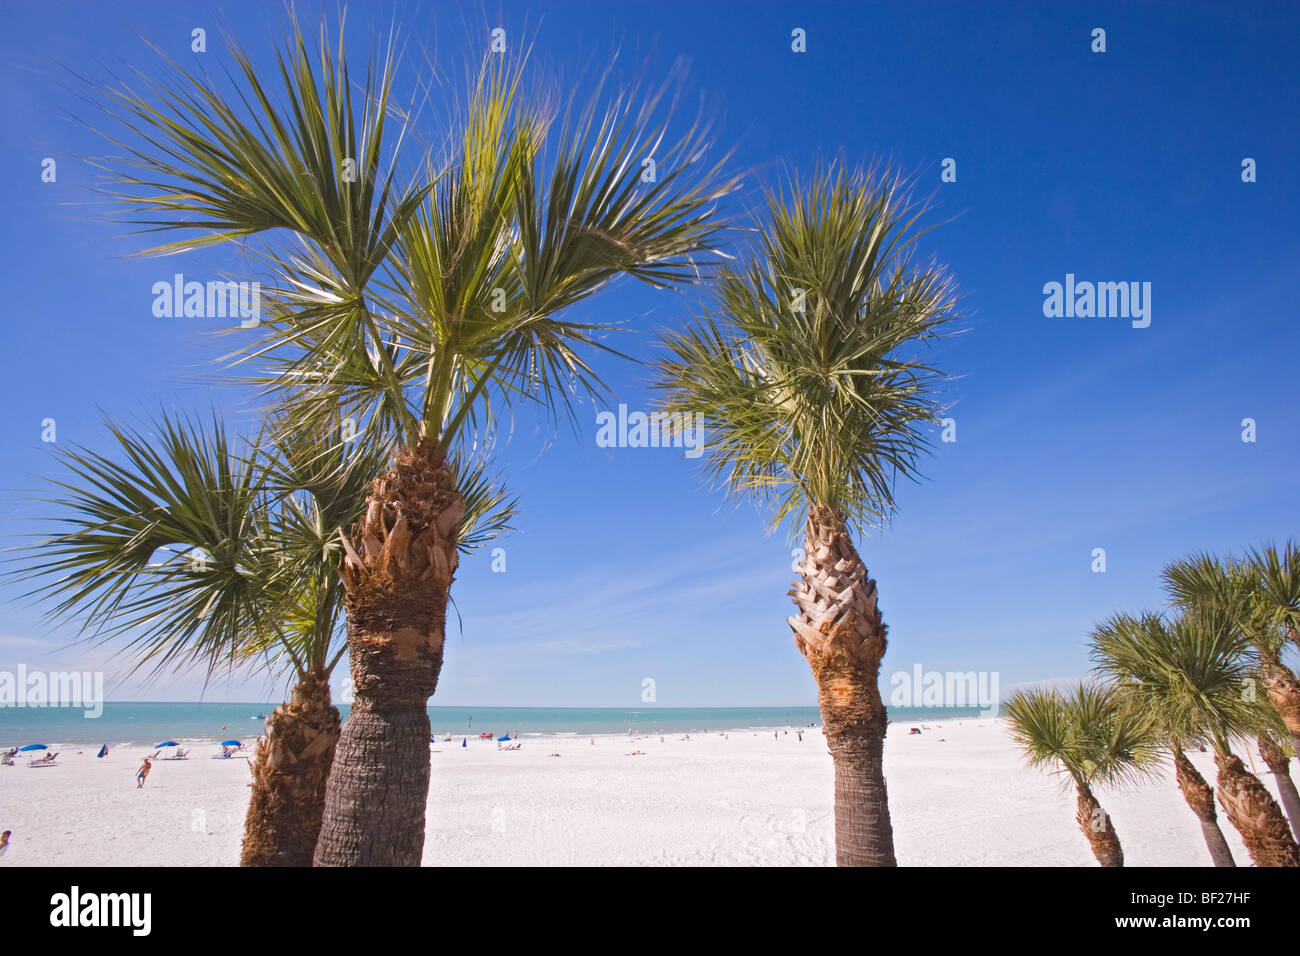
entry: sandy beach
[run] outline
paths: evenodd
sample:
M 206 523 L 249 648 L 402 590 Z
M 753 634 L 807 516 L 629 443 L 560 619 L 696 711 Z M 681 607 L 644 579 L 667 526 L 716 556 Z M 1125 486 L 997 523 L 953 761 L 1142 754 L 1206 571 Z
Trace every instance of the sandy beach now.
M 496 741 L 434 743 L 424 865 L 833 865 L 832 764 L 819 729 L 785 733 L 738 731 L 685 738 L 681 735 L 527 737 L 519 751 L 499 750 Z M 144 789 L 136 789 L 134 775 L 145 749 L 116 749 L 100 761 L 94 748 L 63 751 L 57 768 L 0 767 L 0 828 L 14 831 L 0 866 L 220 866 L 237 864 L 250 775 L 245 759 L 211 760 L 216 744 L 196 746 L 187 761 L 157 761 Z M 922 735 L 909 735 L 907 724 L 891 724 L 885 754 L 898 861 L 905 866 L 1096 866 L 1074 822 L 1074 797 L 1048 775 L 1025 768 L 1000 719 L 973 719 L 924 724 Z M 1138 790 L 1103 793 L 1130 866 L 1209 866 L 1197 821 L 1175 787 L 1170 773 Z M 1238 833 L 1221 817 L 1223 829 L 1239 865 L 1250 865 Z M 1256 754 L 1240 753 L 1276 796 L 1276 785 Z M 1212 755 L 1193 752 L 1193 763 L 1213 783 Z

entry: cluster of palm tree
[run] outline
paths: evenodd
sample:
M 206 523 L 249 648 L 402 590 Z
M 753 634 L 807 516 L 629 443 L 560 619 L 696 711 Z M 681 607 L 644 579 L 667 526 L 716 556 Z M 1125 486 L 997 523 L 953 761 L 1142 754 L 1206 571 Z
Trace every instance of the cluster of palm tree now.
M 895 478 L 913 475 L 939 413 L 937 372 L 923 355 L 954 315 L 955 290 L 945 268 L 912 256 L 925 206 L 911 203 L 906 182 L 884 168 L 848 172 L 836 164 L 772 193 L 736 264 L 717 269 L 725 229 L 719 205 L 740 184 L 724 158 L 706 161 L 708 129 L 697 123 L 672 140 L 663 92 L 574 105 L 561 117 L 523 83 L 523 62 L 489 54 L 450 125 L 444 148 L 413 150 L 416 110 L 397 102 L 391 52 L 353 79 L 344 43 L 323 29 L 313 43 L 293 18 L 268 83 L 233 36 L 226 39 L 235 67 L 222 82 L 176 64 L 97 89 L 119 155 L 101 161 L 128 221 L 148 232 L 183 234 L 146 251 L 165 256 L 225 243 L 237 247 L 264 277 L 263 316 L 231 358 L 265 410 L 255 435 L 235 436 L 224 422 L 162 415 L 148 434 L 111 424 L 114 452 L 62 451 L 67 473 L 53 482 L 62 530 L 27 549 L 35 591 L 92 637 L 119 638 L 155 667 L 288 667 L 296 680 L 289 700 L 272 715 L 257 754 L 242 860 L 247 865 L 418 865 L 422 854 L 430 766 L 427 705 L 441 672 L 448 600 L 461 553 L 508 530 L 516 504 L 487 470 L 497 423 L 519 404 L 573 417 L 575 401 L 607 391 L 587 360 L 611 326 L 575 320 L 572 309 L 625 275 L 664 288 L 710 280 L 711 305 L 682 331 L 666 333 L 657 370 L 664 411 L 698 413 L 712 433 L 707 471 L 772 510 L 772 524 L 803 532 L 805 554 L 789 626 L 814 675 L 834 763 L 837 860 L 842 866 L 895 864 L 881 753 L 886 721 L 877 678 L 887 639 L 875 584 L 852 539 L 892 514 Z M 346 652 L 355 696 L 345 724 L 329 698 L 329 677 Z M 654 158 L 657 176 L 640 176 L 644 158 Z
M 1300 799 L 1290 773 L 1287 749 L 1297 752 L 1300 703 L 1295 674 L 1281 660 L 1287 649 L 1300 649 L 1300 550 L 1290 541 L 1284 547 L 1264 546 L 1236 559 L 1199 554 L 1169 564 L 1161 574 L 1170 603 L 1166 610 L 1115 614 L 1093 629 L 1089 650 L 1098 683 L 1083 685 L 1069 693 L 1038 689 L 1021 690 L 1004 705 L 1013 733 L 1032 764 L 1064 771 L 1079 789 L 1079 822 L 1102 866 L 1122 865 L 1122 849 L 1107 816 L 1092 802 L 1091 783 L 1118 783 L 1153 774 L 1166 755 L 1173 765 L 1176 784 L 1198 820 L 1214 866 L 1236 865 L 1217 818 L 1214 791 L 1187 756 L 1188 748 L 1211 749 L 1217 771 L 1218 802 L 1233 827 L 1239 832 L 1254 864 L 1261 866 L 1300 866 Z M 1254 743 L 1274 778 L 1282 806 L 1232 749 Z M 1098 697 L 1110 702 L 1104 719 L 1097 717 Z
M 133 668 L 202 668 L 210 679 L 219 668 L 288 668 L 294 681 L 289 700 L 271 714 L 252 762 L 253 784 L 241 860 L 249 866 L 311 865 L 320 827 L 326 788 L 340 731 L 340 714 L 331 702 L 330 679 L 345 650 L 338 626 L 345 603 L 337 570 L 343 546 L 338 531 L 360 518 L 373 475 L 384 468 L 385 456 L 375 447 L 279 422 L 251 440 L 239 441 L 218 413 L 206 420 L 160 413 L 147 433 L 108 422 L 113 448 L 111 455 L 73 445 L 54 452 L 65 470 L 47 501 L 60 507 L 62 532 L 32 544 L 22 577 L 43 579 L 40 590 L 53 596 L 52 615 L 77 617 L 87 632 L 103 640 L 125 636 L 122 649 Z M 507 531 L 516 505 L 480 468 L 458 469 L 460 493 L 468 505 L 458 544 L 465 553 Z

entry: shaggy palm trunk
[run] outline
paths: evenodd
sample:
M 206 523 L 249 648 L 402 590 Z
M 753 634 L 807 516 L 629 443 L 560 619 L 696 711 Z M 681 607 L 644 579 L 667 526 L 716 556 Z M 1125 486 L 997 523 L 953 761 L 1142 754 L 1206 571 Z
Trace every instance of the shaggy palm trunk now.
M 328 676 L 317 671 L 304 676 L 293 690 L 289 701 L 276 709 L 266 723 L 266 729 L 252 762 L 253 781 L 240 862 L 242 866 L 311 866 L 321 826 L 326 786 L 340 731 L 340 715 L 331 703 Z
M 1124 865 L 1122 848 L 1109 816 L 1100 805 L 1086 784 L 1077 783 L 1077 804 L 1076 821 L 1089 842 L 1092 852 L 1102 867 L 1120 867 Z
M 1256 866 L 1283 867 L 1300 866 L 1300 850 L 1279 807 L 1259 780 L 1247 771 L 1239 758 L 1229 752 L 1218 751 L 1215 758 L 1218 769 L 1219 799 L 1233 825 L 1240 833 Z
M 430 768 L 428 702 L 435 690 L 442 663 L 448 593 L 458 561 L 457 542 L 465 507 L 443 454 L 435 443 L 423 440 L 397 454 L 393 468 L 374 483 L 363 518 L 354 526 L 342 567 L 354 701 L 338 745 L 326 793 L 324 819 L 314 861 L 317 866 L 419 866 L 422 854 Z
M 1214 866 L 1219 867 L 1236 867 L 1229 847 L 1218 823 L 1214 803 L 1213 790 L 1199 773 L 1180 747 L 1173 748 L 1177 784 L 1187 803 L 1199 820 L 1203 835 Z
M 831 509 L 814 509 L 808 519 L 802 580 L 789 592 L 800 612 L 789 619 L 797 647 L 810 664 L 817 686 L 825 734 L 834 764 L 834 794 L 836 861 L 838 866 L 896 866 L 882 759 L 887 720 L 878 685 L 879 668 L 886 646 L 886 632 L 877 603 L 876 584 L 852 544 L 843 516 Z
M 1268 737 L 1260 736 L 1258 740 L 1259 753 L 1274 776 L 1282 803 L 1290 822 L 1293 835 L 1300 840 L 1300 795 L 1290 774 L 1289 757 Z
M 1260 669 L 1269 699 L 1282 718 L 1292 738 L 1295 751 L 1300 756 L 1300 683 L 1293 672 L 1281 662 L 1277 654 L 1260 650 Z

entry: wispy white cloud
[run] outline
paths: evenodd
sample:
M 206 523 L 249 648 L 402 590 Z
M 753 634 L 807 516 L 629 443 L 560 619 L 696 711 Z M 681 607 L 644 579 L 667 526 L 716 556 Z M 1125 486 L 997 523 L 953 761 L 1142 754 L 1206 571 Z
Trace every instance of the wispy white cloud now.
M 12 647 L 19 648 L 24 647 L 53 649 L 53 645 L 40 639 L 31 637 L 0 635 L 0 647 Z

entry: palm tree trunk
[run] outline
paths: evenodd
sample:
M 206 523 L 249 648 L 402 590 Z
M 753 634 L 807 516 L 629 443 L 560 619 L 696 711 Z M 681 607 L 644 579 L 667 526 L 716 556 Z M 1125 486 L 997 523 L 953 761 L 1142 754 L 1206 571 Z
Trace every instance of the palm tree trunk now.
M 1076 784 L 1078 794 L 1076 820 L 1088 841 L 1095 857 L 1102 867 L 1122 867 L 1124 862 L 1121 844 L 1108 816 L 1085 783 Z
M 1260 649 L 1260 669 L 1269 699 L 1282 718 L 1292 738 L 1295 751 L 1300 756 L 1300 682 L 1292 671 L 1281 662 L 1277 654 Z
M 1259 780 L 1247 771 L 1240 759 L 1228 751 L 1216 750 L 1216 764 L 1218 768 L 1219 799 L 1231 822 L 1241 835 L 1256 866 L 1300 866 L 1300 850 L 1279 807 Z
M 886 632 L 877 603 L 876 585 L 851 542 L 843 516 L 830 509 L 813 509 L 808 520 L 802 578 L 789 593 L 801 613 L 788 619 L 794 631 L 796 646 L 809 662 L 818 687 L 819 701 L 827 742 L 834 761 L 836 860 L 838 866 L 896 866 L 882 757 L 887 718 L 878 685 L 880 663 L 886 647 Z
M 1199 773 L 1180 747 L 1174 747 L 1173 751 L 1177 784 L 1187 803 L 1199 820 L 1205 841 L 1214 866 L 1219 867 L 1236 867 L 1229 847 L 1218 823 L 1214 803 L 1213 790 Z
M 442 663 L 447 600 L 458 559 L 457 540 L 465 509 L 444 456 L 436 444 L 422 439 L 415 447 L 398 452 L 393 468 L 374 483 L 364 517 L 354 526 L 342 566 L 354 702 L 340 738 L 327 788 L 323 823 L 314 861 L 317 866 L 418 866 L 422 856 L 430 767 L 427 701 L 435 691 Z
M 1300 795 L 1290 774 L 1289 758 L 1272 740 L 1265 736 L 1259 736 L 1258 741 L 1259 753 L 1274 776 L 1282 803 L 1290 822 L 1293 836 L 1300 838 Z
M 340 713 L 331 703 L 328 676 L 319 671 L 305 675 L 293 690 L 289 701 L 276 709 L 266 724 L 266 732 L 259 743 L 252 763 L 253 781 L 240 862 L 242 866 L 311 866 L 320 830 L 327 782 L 340 732 Z

